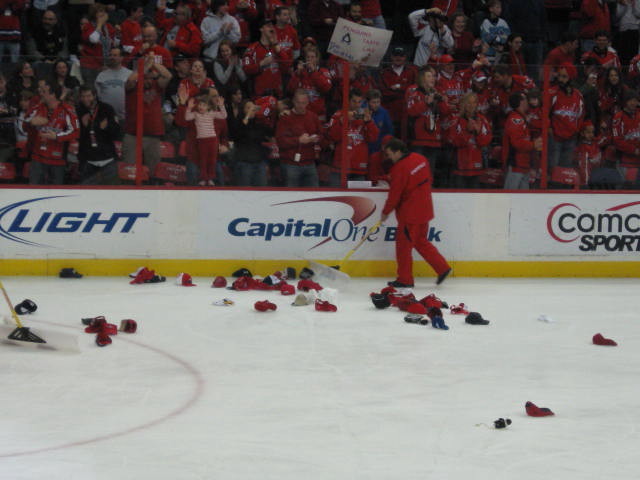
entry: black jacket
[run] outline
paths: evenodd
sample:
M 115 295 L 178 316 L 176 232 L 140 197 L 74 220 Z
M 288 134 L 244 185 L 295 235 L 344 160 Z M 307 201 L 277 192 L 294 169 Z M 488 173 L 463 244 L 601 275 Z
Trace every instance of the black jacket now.
M 117 157 L 114 142 L 120 138 L 120 127 L 117 121 L 113 107 L 105 103 L 98 101 L 95 116 L 89 120 L 89 124 L 85 126 L 83 121 L 83 117 L 88 114 L 91 118 L 91 112 L 84 105 L 80 104 L 77 109 L 77 113 L 80 124 L 79 150 L 78 155 L 80 163 L 82 164 L 88 161 L 100 161 Z M 97 147 L 92 147 L 91 130 L 95 131 L 94 132 Z M 107 124 L 104 129 L 99 126 L 106 118 Z

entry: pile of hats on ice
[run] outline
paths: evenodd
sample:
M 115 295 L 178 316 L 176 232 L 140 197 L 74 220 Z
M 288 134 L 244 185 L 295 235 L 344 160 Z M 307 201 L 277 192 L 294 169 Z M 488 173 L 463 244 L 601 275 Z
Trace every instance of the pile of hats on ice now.
M 225 288 L 236 291 L 248 291 L 252 290 L 263 291 L 276 291 L 285 296 L 297 295 L 291 306 L 314 305 L 315 310 L 326 312 L 337 312 L 335 301 L 337 294 L 337 290 L 323 287 L 312 279 L 314 272 L 308 268 L 303 268 L 295 286 L 293 282 L 296 278 L 296 270 L 290 266 L 280 271 L 276 271 L 264 277 L 254 276 L 248 268 L 240 268 L 231 275 L 236 278 L 229 287 L 226 278 L 219 276 L 214 279 L 211 287 L 218 288 Z M 277 310 L 277 305 L 269 300 L 261 300 L 254 304 L 255 311 L 264 312 Z M 215 301 L 215 305 L 227 306 L 234 303 L 226 299 Z
M 125 319 L 121 320 L 119 329 L 116 325 L 107 322 L 104 316 L 96 316 L 98 317 L 83 318 L 81 319 L 82 323 L 86 326 L 85 333 L 96 334 L 96 338 L 95 341 L 98 346 L 103 347 L 111 344 L 112 342 L 111 336 L 117 335 L 118 331 L 131 334 L 137 332 L 137 322 L 132 319 Z
M 418 300 L 410 288 L 396 288 L 392 286 L 387 286 L 380 291 L 370 293 L 370 297 L 374 306 L 379 309 L 385 309 L 392 306 L 408 314 L 404 318 L 405 322 L 414 324 L 427 325 L 431 323 L 432 327 L 443 330 L 449 329 L 444 320 L 443 310 L 455 315 L 465 315 L 465 322 L 472 325 L 488 325 L 489 321 L 483 318 L 479 312 L 469 312 L 465 304 L 450 305 L 432 293 Z

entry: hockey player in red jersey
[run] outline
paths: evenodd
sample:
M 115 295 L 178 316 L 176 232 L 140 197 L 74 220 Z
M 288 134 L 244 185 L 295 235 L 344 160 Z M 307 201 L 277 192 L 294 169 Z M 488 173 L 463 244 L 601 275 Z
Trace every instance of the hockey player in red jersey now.
M 441 284 L 451 271 L 451 267 L 437 249 L 428 239 L 429 223 L 434 217 L 431 189 L 432 177 L 428 160 L 420 154 L 410 153 L 406 145 L 398 139 L 391 139 L 384 148 L 385 155 L 394 163 L 390 173 L 390 189 L 380 219 L 384 223 L 391 212 L 395 211 L 397 220 L 396 243 L 397 279 L 388 285 L 398 288 L 413 287 L 414 283 L 412 264 L 412 252 L 414 248 L 435 271 L 438 276 L 435 284 Z

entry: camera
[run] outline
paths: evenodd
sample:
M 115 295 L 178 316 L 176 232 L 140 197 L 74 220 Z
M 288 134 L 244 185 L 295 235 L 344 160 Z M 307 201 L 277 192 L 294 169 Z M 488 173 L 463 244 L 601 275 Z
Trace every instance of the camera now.
M 357 109 L 359 110 L 354 111 L 353 119 L 362 120 L 364 117 L 364 109 L 362 108 Z

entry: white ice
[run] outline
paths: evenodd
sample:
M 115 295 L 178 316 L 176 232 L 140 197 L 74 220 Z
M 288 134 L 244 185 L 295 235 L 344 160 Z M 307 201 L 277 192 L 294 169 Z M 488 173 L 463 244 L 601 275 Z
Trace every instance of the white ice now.
M 398 309 L 375 310 L 368 295 L 384 286 L 384 279 L 354 279 L 349 290 L 339 292 L 337 313 L 316 312 L 312 307 L 291 307 L 292 298 L 271 292 L 239 292 L 209 288 L 213 278 L 194 278 L 197 288 L 179 287 L 170 278 L 165 284 L 129 285 L 127 278 L 85 278 L 78 280 L 37 277 L 10 277 L 3 280 L 14 304 L 28 297 L 39 305 L 36 314 L 22 317 L 26 325 L 78 334 L 81 353 L 69 354 L 0 344 L 2 383 L 0 391 L 0 479 L 90 480 L 94 479 L 339 480 L 443 480 L 638 479 L 640 468 L 640 299 L 637 279 L 448 279 L 441 287 L 433 287 L 433 279 L 419 279 L 414 290 L 418 298 L 432 292 L 453 305 L 463 302 L 492 322 L 487 326 L 466 325 L 463 316 L 445 315 L 450 331 L 405 323 Z M 139 332 L 114 336 L 112 345 L 100 349 L 94 342 L 95 335 L 84 334 L 80 318 L 103 315 L 114 324 L 127 317 L 138 321 Z M 525 415 L 526 400 L 554 410 L 555 417 L 534 418 Z M 279 306 L 277 312 L 259 313 L 252 308 L 255 300 L 270 299 Z M 590 341 L 596 332 L 618 341 L 619 347 L 598 347 Z M 510 417 L 512 425 L 503 430 L 493 429 L 493 420 Z M 212 302 L 227 296 L 237 303 L 231 307 L 212 306 Z M 538 321 L 540 314 L 551 316 L 553 323 Z M 6 316 L 9 308 L 2 304 L 0 314 Z

